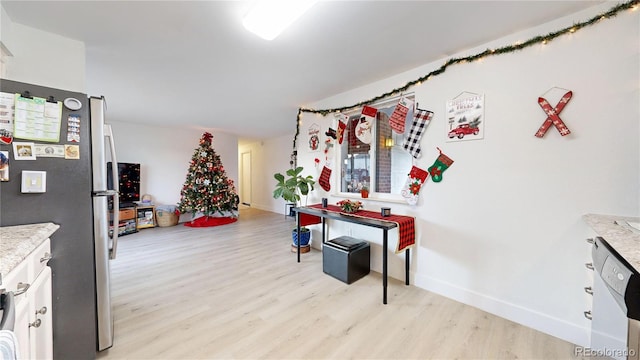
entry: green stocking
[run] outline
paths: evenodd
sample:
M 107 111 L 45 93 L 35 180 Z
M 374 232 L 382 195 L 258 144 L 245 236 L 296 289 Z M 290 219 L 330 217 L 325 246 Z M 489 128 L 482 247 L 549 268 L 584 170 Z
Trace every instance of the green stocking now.
M 431 176 L 433 182 L 440 182 L 442 179 L 442 174 L 445 170 L 449 168 L 454 161 L 444 154 L 442 152 L 439 148 L 437 148 L 440 153 L 438 157 L 432 166 L 428 168 L 428 171 Z

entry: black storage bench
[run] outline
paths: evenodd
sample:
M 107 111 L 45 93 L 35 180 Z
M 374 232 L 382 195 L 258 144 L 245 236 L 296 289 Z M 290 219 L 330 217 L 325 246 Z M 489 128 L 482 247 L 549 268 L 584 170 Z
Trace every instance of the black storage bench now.
M 342 236 L 328 241 L 323 244 L 323 272 L 345 283 L 350 284 L 370 273 L 370 246 L 368 242 L 350 237 L 346 236 Z

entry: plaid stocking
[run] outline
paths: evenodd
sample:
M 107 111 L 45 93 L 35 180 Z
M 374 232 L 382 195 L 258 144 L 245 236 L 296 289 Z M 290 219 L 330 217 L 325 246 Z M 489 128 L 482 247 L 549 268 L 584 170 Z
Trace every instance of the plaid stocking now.
M 420 140 L 423 132 L 426 127 L 430 122 L 433 115 L 433 112 L 416 108 L 412 125 L 409 136 L 405 140 L 403 145 L 404 149 L 410 153 L 413 157 L 417 159 L 421 156 Z
M 412 165 L 412 168 L 409 174 L 406 182 L 402 190 L 401 189 L 401 194 L 406 200 L 410 205 L 415 205 L 419 199 L 418 195 L 422 185 L 426 180 L 429 174 L 428 172 L 422 169 Z
M 332 170 L 326 166 L 323 167 L 323 168 L 318 182 L 323 189 L 328 192 L 331 190 L 330 181 L 330 177 Z

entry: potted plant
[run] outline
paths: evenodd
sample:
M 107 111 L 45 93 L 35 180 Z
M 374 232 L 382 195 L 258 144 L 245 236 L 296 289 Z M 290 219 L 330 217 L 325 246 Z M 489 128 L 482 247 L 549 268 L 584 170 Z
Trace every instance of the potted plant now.
M 357 213 L 362 207 L 362 203 L 359 201 L 351 201 L 347 199 L 337 202 L 338 207 L 339 206 L 340 206 L 343 213 L 352 214 Z
M 365 184 L 361 189 L 360 191 L 362 199 L 363 198 L 368 198 L 369 194 L 369 189 Z
M 311 175 L 306 176 L 302 176 L 303 167 L 298 167 L 294 169 L 293 168 L 286 171 L 287 179 L 283 174 L 279 173 L 274 174 L 277 183 L 273 193 L 273 198 L 282 198 L 286 201 L 295 204 L 295 206 L 299 206 L 303 195 L 306 196 L 310 191 L 314 190 L 315 181 Z M 304 246 L 308 245 L 310 238 L 310 230 L 304 227 L 300 228 L 300 245 Z M 297 245 L 297 232 L 295 228 L 292 232 L 293 245 Z

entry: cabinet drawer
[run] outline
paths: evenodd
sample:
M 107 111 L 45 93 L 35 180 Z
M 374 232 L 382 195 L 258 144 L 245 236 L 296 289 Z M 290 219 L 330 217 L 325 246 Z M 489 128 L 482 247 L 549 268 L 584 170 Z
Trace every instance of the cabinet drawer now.
M 35 279 L 46 266 L 48 262 L 51 257 L 51 246 L 50 241 L 51 240 L 47 239 L 30 254 L 28 258 L 30 262 L 30 270 L 32 271 L 29 275 L 31 279 Z
M 119 210 L 119 219 L 120 221 L 124 220 L 135 219 L 136 215 L 135 209 L 131 208 L 129 209 L 123 209 Z
M 12 270 L 9 273 L 2 277 L 2 284 L 0 285 L 0 289 L 4 289 L 7 291 L 16 292 L 18 288 L 18 283 L 28 284 L 30 279 L 29 274 L 27 261 L 22 261 Z
M 27 295 L 26 291 L 31 285 L 32 280 L 29 276 L 29 269 L 27 261 L 23 261 L 10 272 L 2 278 L 2 285 L 0 285 L 0 289 L 4 289 L 9 292 L 13 292 L 15 296 L 15 300 L 16 308 L 20 307 L 20 304 L 27 304 Z

